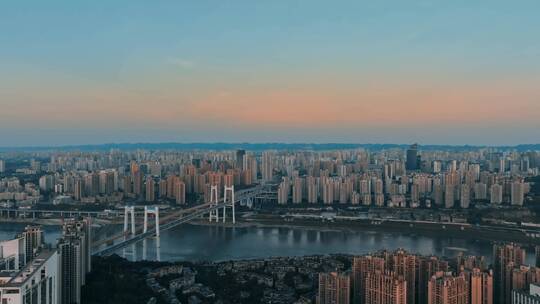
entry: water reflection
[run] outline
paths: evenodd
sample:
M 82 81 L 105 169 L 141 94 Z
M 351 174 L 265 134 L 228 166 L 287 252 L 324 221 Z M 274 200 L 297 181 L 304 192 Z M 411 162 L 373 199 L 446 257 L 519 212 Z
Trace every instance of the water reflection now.
M 490 259 L 492 252 L 492 246 L 491 242 L 443 237 L 432 237 L 399 233 L 364 231 L 350 231 L 316 230 L 303 228 L 235 227 L 206 226 L 202 225 L 183 225 L 167 231 L 163 231 L 160 238 L 151 238 L 136 244 L 137 251 L 143 253 L 136 257 L 127 255 L 128 260 L 140 259 L 174 261 L 179 260 L 211 260 L 216 261 L 234 259 L 262 258 L 272 256 L 290 256 L 339 253 L 362 254 L 382 249 L 392 250 L 398 248 L 404 248 L 409 251 L 429 255 L 441 255 L 454 256 L 457 248 L 466 248 L 468 254 L 483 255 Z M 533 252 L 529 249 L 528 260 L 530 264 L 534 258 Z

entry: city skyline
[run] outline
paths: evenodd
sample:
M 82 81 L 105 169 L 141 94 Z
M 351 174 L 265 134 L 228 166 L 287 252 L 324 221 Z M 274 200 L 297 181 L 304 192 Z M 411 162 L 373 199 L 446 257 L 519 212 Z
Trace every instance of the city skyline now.
M 60 1 L 52 3 L 28 2 L 3 3 L 0 13 L 0 26 L 3 30 L 0 41 L 0 128 L 1 146 L 34 146 L 139 142 L 287 142 L 406 143 L 504 145 L 539 143 L 537 116 L 540 112 L 540 46 L 537 39 L 540 22 L 535 14 L 540 5 L 533 1 L 521 1 L 519 5 L 500 1 L 438 3 L 427 1 L 400 3 L 370 3 L 363 1 L 345 1 L 331 5 L 321 1 L 275 1 L 271 3 L 240 1 L 231 3 L 159 1 L 150 5 L 136 1 L 103 4 Z

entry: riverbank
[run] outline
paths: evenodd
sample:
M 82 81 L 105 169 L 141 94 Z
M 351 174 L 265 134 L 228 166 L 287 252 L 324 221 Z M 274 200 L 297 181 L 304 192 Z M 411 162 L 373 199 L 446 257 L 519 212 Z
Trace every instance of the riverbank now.
M 391 220 L 372 220 L 364 219 L 323 221 L 322 219 L 295 219 L 285 218 L 278 216 L 265 215 L 264 217 L 259 216 L 247 217 L 238 217 L 234 226 L 230 221 L 225 223 L 210 223 L 206 219 L 190 222 L 194 225 L 204 225 L 230 227 L 281 228 L 300 228 L 323 231 L 364 232 L 394 232 L 402 234 L 435 237 L 449 237 L 476 240 L 481 240 L 493 242 L 498 241 L 518 242 L 527 245 L 540 245 L 540 237 L 534 237 L 529 233 L 522 229 L 493 226 L 485 226 L 465 224 L 450 223 L 418 222 Z
M 60 226 L 63 224 L 64 220 L 60 218 L 34 218 L 36 219 L 30 218 L 0 218 L 0 223 L 7 223 L 5 224 L 13 223 L 29 225 L 34 225 L 55 226 Z M 119 221 L 113 221 L 106 219 L 99 219 L 93 218 L 93 224 L 99 225 L 103 225 L 116 224 L 121 222 Z

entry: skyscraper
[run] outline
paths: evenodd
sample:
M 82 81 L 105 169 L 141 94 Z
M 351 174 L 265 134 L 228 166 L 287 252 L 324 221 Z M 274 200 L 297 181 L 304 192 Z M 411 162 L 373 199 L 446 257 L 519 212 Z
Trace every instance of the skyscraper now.
M 407 283 L 403 276 L 399 276 L 391 272 L 384 272 L 377 270 L 372 272 L 368 272 L 365 281 L 365 304 L 407 304 Z
M 330 272 L 332 273 L 319 273 L 319 287 L 318 294 L 316 300 L 317 304 L 350 304 L 350 274 L 344 273 Z
M 451 273 L 437 272 L 431 279 L 428 284 L 428 304 L 468 304 L 469 290 L 467 282 L 464 274 L 453 276 Z
M 507 271 L 509 267 L 512 268 L 523 264 L 525 260 L 525 250 L 514 244 L 506 244 L 502 245 L 496 244 L 493 247 L 494 284 L 494 303 L 497 304 L 510 303 L 511 299 L 512 282 L 511 281 L 511 271 Z
M 516 181 L 511 183 L 511 203 L 512 205 L 521 206 L 523 205 L 524 197 L 524 186 L 523 182 L 519 181 Z
M 152 177 L 148 176 L 146 180 L 146 200 L 147 202 L 151 202 L 155 201 L 155 183 Z
M 419 169 L 417 164 L 418 160 L 417 154 L 418 146 L 417 144 L 412 144 L 406 151 L 406 169 L 409 170 L 415 170 Z
M 186 202 L 186 192 L 185 185 L 183 181 L 177 180 L 175 184 L 176 194 L 176 198 L 175 196 L 176 202 L 176 204 L 185 204 Z
M 244 168 L 244 162 L 243 162 L 245 154 L 246 154 L 245 151 L 246 150 L 240 149 L 236 151 L 236 168 L 240 169 L 241 170 L 245 170 L 248 168 Z
M 81 288 L 85 283 L 85 275 L 91 271 L 91 223 L 90 218 L 77 220 L 73 219 L 66 221 L 63 226 L 63 236 L 59 241 L 57 245 L 60 263 L 60 283 L 62 287 L 61 303 L 81 303 Z
M 272 180 L 273 176 L 273 157 L 272 153 L 268 151 L 264 151 L 262 154 L 262 163 L 261 161 L 262 169 L 262 178 L 264 181 L 268 181 Z
M 469 304 L 493 304 L 493 271 L 483 271 L 478 268 L 472 268 L 474 269 L 465 272 L 468 281 L 470 292 Z
M 25 256 L 26 260 L 25 263 L 29 263 L 35 256 L 44 244 L 44 240 L 43 231 L 41 226 L 34 226 L 30 225 L 25 227 L 25 229 L 21 235 L 25 241 Z
M 386 263 L 384 258 L 376 256 L 369 256 L 365 256 L 355 257 L 353 261 L 352 273 L 353 283 L 353 299 L 355 304 L 365 304 L 366 286 L 366 280 L 368 273 L 376 271 L 384 271 L 386 267 Z

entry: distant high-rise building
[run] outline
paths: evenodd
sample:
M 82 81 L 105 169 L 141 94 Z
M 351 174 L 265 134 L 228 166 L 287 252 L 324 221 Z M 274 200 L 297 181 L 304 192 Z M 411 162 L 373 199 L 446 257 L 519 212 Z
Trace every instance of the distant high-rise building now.
M 273 176 L 273 155 L 272 153 L 268 151 L 264 151 L 262 154 L 262 159 L 261 164 L 262 170 L 262 178 L 264 181 L 268 181 L 272 180 Z
M 317 304 L 350 304 L 350 275 L 345 273 L 330 272 L 332 273 L 323 273 L 319 274 L 319 288 L 317 298 L 316 300 Z
M 39 183 L 40 190 L 47 192 L 51 191 L 53 189 L 54 183 L 54 176 L 50 175 L 45 175 L 41 177 L 40 176 Z
M 186 202 L 186 189 L 185 184 L 183 181 L 177 180 L 175 184 L 175 186 L 176 192 L 175 190 L 176 195 L 175 200 L 176 198 L 176 204 L 185 204 Z
M 469 208 L 470 200 L 470 189 L 468 185 L 466 184 L 462 184 L 460 190 L 460 207 L 464 209 L 465 209 Z
M 442 170 L 442 166 L 441 161 L 433 161 L 432 166 L 432 172 L 435 173 L 440 173 Z
M 303 179 L 299 177 L 295 177 L 293 181 L 293 190 L 292 188 L 293 193 L 292 198 L 292 202 L 296 204 L 302 203 L 303 197 Z
M 447 183 L 445 187 L 445 194 L 444 192 L 445 200 L 445 208 L 452 208 L 454 207 L 455 199 L 454 193 L 455 189 L 455 186 L 451 183 Z
M 523 205 L 524 197 L 524 183 L 520 181 L 516 181 L 511 184 L 511 205 L 521 206 Z
M 0 173 L 4 173 L 5 171 L 5 161 L 1 159 L 0 160 Z
M 498 184 L 493 184 L 490 189 L 490 200 L 491 204 L 501 204 L 503 199 L 503 189 L 502 185 Z
M 145 183 L 146 189 L 146 200 L 147 202 L 151 202 L 155 201 L 155 183 L 153 178 L 149 176 L 146 180 L 146 185 Z
M 417 144 L 413 144 L 407 149 L 406 154 L 406 170 L 417 170 L 418 168 L 418 154 L 417 156 L 418 150 L 418 146 Z
M 487 185 L 484 183 L 476 183 L 474 187 L 474 198 L 478 200 L 486 200 L 487 198 Z
M 244 157 L 246 154 L 245 150 L 241 149 L 240 149 L 236 151 L 236 168 L 241 169 L 239 170 L 244 170 L 247 168 L 244 168 Z
M 277 194 L 278 196 L 277 201 L 278 199 L 278 204 L 287 204 L 289 199 L 290 185 L 288 177 L 283 177 L 283 179 L 278 188 Z

